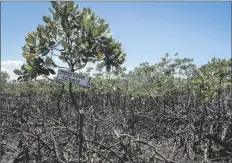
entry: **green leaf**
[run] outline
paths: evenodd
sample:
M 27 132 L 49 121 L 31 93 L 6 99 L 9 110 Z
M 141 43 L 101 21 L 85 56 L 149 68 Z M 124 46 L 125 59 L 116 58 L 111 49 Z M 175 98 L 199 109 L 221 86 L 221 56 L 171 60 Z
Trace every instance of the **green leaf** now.
M 94 59 L 92 58 L 90 58 L 89 57 L 88 62 L 94 62 Z
M 82 39 L 80 37 L 76 37 L 75 39 L 75 43 L 78 45 L 82 43 Z
M 47 56 L 44 63 L 47 67 L 48 66 L 52 63 L 52 59 L 48 56 Z
M 32 67 L 31 66 L 27 66 L 26 69 L 27 71 L 31 71 L 32 69 Z
M 71 10 L 73 8 L 74 4 L 74 3 L 75 2 L 71 1 L 66 2 L 68 3 L 68 6 Z
M 50 74 L 48 70 L 47 69 L 43 69 L 43 73 L 48 76 Z
M 46 48 L 42 48 L 40 49 L 41 51 L 42 56 L 48 55 L 47 54 L 51 51 L 49 49 L 45 47 Z
M 25 65 L 22 65 L 21 68 L 22 71 L 25 70 Z
M 111 69 L 111 65 L 109 64 L 107 64 L 106 67 L 107 72 L 109 72 Z
M 27 71 L 24 71 L 23 74 L 23 76 L 29 76 L 31 74 Z
M 81 58 L 81 61 L 85 63 L 89 60 L 85 58 Z
M 66 49 L 67 47 L 68 49 L 70 45 L 66 42 L 63 40 L 60 41 L 60 42 L 62 46 Z
M 38 65 L 42 64 L 40 63 L 44 64 L 44 60 L 40 57 L 38 57 Z
M 49 8 L 50 12 L 54 15 L 55 15 L 55 11 L 53 9 Z
M 52 74 L 55 75 L 56 73 L 53 69 L 49 68 L 48 67 L 48 71 Z
M 44 28 L 40 23 L 37 28 L 37 31 L 44 31 Z
M 33 58 L 32 63 L 33 66 L 38 66 L 39 64 L 39 62 L 37 58 Z
M 58 3 L 57 1 L 51 1 L 53 8 L 57 8 L 59 4 Z
M 92 28 L 92 32 L 91 30 L 92 34 L 92 36 L 95 37 L 99 35 L 99 32 L 97 28 Z
M 33 34 L 28 33 L 26 36 L 26 42 L 31 45 L 36 46 L 36 40 L 35 36 L 31 35 Z
M 27 59 L 26 62 L 28 66 L 32 66 L 32 62 L 31 61 Z
M 50 18 L 46 16 L 43 16 L 43 19 L 45 23 L 49 23 L 50 22 Z
M 53 41 L 49 41 L 49 47 L 53 47 L 55 44 L 55 42 Z
M 19 76 L 17 79 L 17 81 L 21 81 L 23 78 L 23 76 Z
M 43 74 L 48 76 L 49 74 L 49 70 L 45 69 L 46 68 L 42 68 L 38 70 L 38 74 Z
M 89 32 L 91 25 L 92 27 L 91 15 L 89 13 L 85 13 L 87 14 L 83 17 L 84 21 L 83 19 L 84 25 L 84 26 L 87 32 Z
M 30 75 L 31 79 L 37 78 L 36 77 L 36 73 L 37 72 L 33 71 L 31 73 L 31 77 Z
M 17 75 L 22 75 L 22 72 L 20 70 L 16 69 L 12 71 Z
M 93 54 L 89 52 L 87 52 L 82 55 L 87 58 L 92 57 L 93 57 Z
M 88 48 L 89 47 L 89 43 L 86 41 L 85 43 L 85 47 Z
M 72 14 L 75 15 L 77 10 L 77 7 L 74 5 L 72 9 Z

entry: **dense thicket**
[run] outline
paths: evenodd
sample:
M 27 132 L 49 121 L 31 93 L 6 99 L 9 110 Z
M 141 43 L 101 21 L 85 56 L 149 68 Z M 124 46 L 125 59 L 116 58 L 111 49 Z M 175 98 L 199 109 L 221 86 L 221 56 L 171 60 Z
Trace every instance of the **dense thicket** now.
M 84 110 L 83 121 L 82 158 L 83 160 L 96 162 L 100 160 L 104 162 L 150 162 L 154 161 L 179 162 L 205 161 L 214 162 L 227 162 L 231 160 L 232 150 L 232 120 L 231 113 L 232 104 L 229 62 L 214 59 L 204 66 L 197 68 L 192 64 L 178 69 L 178 73 L 173 73 L 178 65 L 167 67 L 173 62 L 164 62 L 164 57 L 161 62 L 154 65 L 142 64 L 129 73 L 123 72 L 116 78 L 106 72 L 98 72 L 89 89 L 74 88 L 77 106 L 73 105 L 67 90 L 65 89 L 61 96 L 62 86 L 42 86 L 38 83 L 9 83 L 2 95 L 2 110 L 3 144 L 2 149 L 4 158 L 18 158 L 14 160 L 37 160 L 37 162 L 48 162 L 52 160 L 59 162 L 78 162 L 78 154 L 81 143 L 77 140 L 80 129 L 79 119 L 76 108 Z M 174 61 L 192 61 L 189 59 L 180 59 Z M 189 75 L 184 76 L 179 73 L 183 71 Z

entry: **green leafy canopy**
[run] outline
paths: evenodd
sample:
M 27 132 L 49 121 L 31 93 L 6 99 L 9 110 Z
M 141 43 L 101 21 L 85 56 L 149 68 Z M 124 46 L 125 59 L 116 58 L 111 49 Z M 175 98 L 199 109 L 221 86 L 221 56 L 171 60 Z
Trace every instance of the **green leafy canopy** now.
M 26 35 L 26 43 L 23 48 L 23 55 L 26 59 L 26 63 L 21 68 L 21 70 L 14 70 L 15 74 L 20 75 L 18 79 L 22 80 L 35 79 L 40 75 L 56 74 L 53 68 L 61 68 L 60 66 L 54 63 L 54 57 L 57 57 L 64 62 L 68 64 L 67 68 L 73 72 L 86 66 L 87 62 L 100 62 L 104 67 L 105 65 L 107 71 L 110 71 L 112 67 L 119 68 L 124 63 L 126 54 L 123 52 L 121 44 L 117 41 L 113 39 L 108 25 L 105 20 L 100 18 L 89 8 L 84 8 L 81 12 L 76 4 L 72 1 L 60 1 L 62 2 L 51 1 L 52 8 L 49 8 L 52 16 L 43 16 L 43 19 L 46 25 L 38 25 L 37 30 Z

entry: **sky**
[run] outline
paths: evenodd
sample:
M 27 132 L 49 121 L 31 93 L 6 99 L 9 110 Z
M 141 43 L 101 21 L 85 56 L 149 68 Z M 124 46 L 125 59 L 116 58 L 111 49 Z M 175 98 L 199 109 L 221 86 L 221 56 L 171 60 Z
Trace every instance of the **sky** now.
M 78 8 L 89 7 L 99 16 L 104 19 L 109 23 L 111 31 L 115 39 L 122 43 L 123 48 L 126 54 L 126 67 L 130 70 L 137 66 L 143 62 L 148 62 L 152 64 L 159 62 L 166 52 L 173 56 L 177 52 L 181 58 L 185 57 L 192 58 L 198 66 L 205 64 L 213 57 L 231 59 L 231 2 L 78 2 Z M 50 2 L 2 2 L 1 9 L 1 70 L 9 73 L 12 79 L 16 77 L 13 73 L 13 69 L 20 67 L 25 60 L 22 56 L 22 48 L 25 43 L 25 37 L 27 33 L 36 30 L 38 24 L 44 24 L 42 16 L 50 14 L 48 9 L 51 5 Z

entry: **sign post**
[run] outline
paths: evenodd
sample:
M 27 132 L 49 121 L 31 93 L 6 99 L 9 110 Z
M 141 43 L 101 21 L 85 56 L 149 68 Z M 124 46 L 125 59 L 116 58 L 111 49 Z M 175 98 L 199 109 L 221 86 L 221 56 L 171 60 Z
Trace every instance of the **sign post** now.
M 90 80 L 91 78 L 87 76 L 80 73 L 70 72 L 72 71 L 60 69 L 59 68 L 57 76 L 57 80 L 66 81 L 64 82 L 69 82 L 77 86 L 88 87 L 90 82 Z

